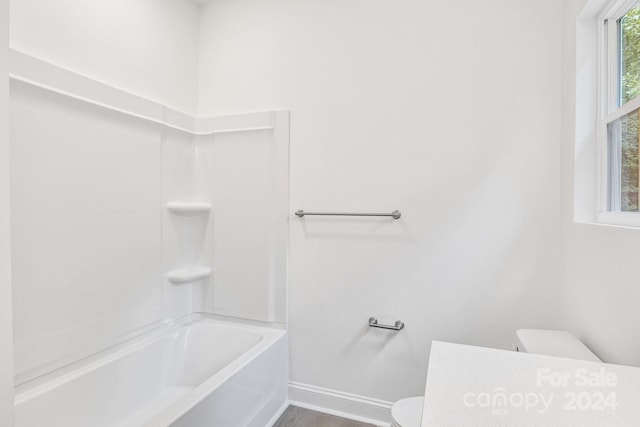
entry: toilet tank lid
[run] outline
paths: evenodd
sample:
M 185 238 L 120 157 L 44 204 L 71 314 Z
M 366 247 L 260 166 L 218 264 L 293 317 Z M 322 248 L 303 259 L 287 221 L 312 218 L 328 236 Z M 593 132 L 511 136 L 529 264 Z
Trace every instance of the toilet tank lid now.
M 570 333 L 566 331 L 554 330 L 528 329 L 518 329 L 516 333 L 518 347 L 520 351 L 531 353 L 582 360 L 597 362 L 602 361 L 580 341 Z

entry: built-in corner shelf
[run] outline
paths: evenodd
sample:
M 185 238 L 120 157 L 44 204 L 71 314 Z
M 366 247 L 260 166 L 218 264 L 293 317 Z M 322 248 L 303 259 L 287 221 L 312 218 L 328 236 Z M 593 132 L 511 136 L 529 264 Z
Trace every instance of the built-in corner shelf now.
M 207 267 L 197 266 L 199 267 L 193 267 L 172 271 L 167 274 L 167 277 L 172 283 L 177 284 L 186 283 L 196 281 L 210 276 L 212 271 L 211 268 Z
M 189 203 L 171 202 L 167 204 L 167 209 L 171 212 L 182 215 L 197 215 L 203 213 L 209 212 L 211 209 L 211 205 L 207 203 Z
M 211 268 L 203 266 L 192 266 L 186 268 L 170 271 L 167 275 L 168 280 L 174 284 L 180 284 L 194 282 L 209 277 L 212 271 Z M 203 214 L 208 214 L 212 208 L 211 204 L 200 202 L 169 202 L 166 206 L 169 211 L 177 215 L 194 217 Z M 179 227 L 176 231 L 183 233 L 188 230 Z M 187 221 L 195 221 L 196 217 L 192 219 L 184 219 Z

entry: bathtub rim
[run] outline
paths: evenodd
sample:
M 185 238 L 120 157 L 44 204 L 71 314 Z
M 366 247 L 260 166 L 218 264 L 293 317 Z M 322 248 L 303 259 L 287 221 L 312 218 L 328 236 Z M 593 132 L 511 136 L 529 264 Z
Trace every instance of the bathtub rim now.
M 261 355 L 275 344 L 281 340 L 286 339 L 287 333 L 286 329 L 266 328 L 245 325 L 252 329 L 259 330 L 264 333 L 261 340 L 230 363 L 189 392 L 189 394 L 166 408 L 160 413 L 146 421 L 144 427 L 165 427 L 173 423 L 205 399 L 219 387 Z
M 141 334 L 79 360 L 20 384 L 15 387 L 14 402 L 14 407 L 84 375 L 156 342 L 183 327 L 198 322 L 211 322 L 232 329 L 248 330 L 257 333 L 261 336 L 260 340 L 248 349 L 244 353 L 189 392 L 189 396 L 207 385 L 210 389 L 209 394 L 214 388 L 211 380 L 228 371 L 230 366 L 237 366 L 235 370 L 224 377 L 227 378 L 247 364 L 271 345 L 286 335 L 286 330 L 281 324 L 266 324 L 205 313 L 196 312 L 188 314 L 174 320 L 169 321 L 150 331 Z M 249 353 L 251 357 L 239 366 L 237 361 L 246 358 Z M 195 405 L 209 393 L 205 393 L 191 407 Z M 167 406 L 167 410 L 175 405 Z

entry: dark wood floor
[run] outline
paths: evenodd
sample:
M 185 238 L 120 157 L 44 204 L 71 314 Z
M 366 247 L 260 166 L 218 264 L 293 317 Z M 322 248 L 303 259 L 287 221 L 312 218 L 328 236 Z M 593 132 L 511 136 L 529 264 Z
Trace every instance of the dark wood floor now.
M 310 410 L 293 406 L 289 406 L 282 415 L 276 422 L 273 427 L 376 427 L 373 425 L 351 420 Z

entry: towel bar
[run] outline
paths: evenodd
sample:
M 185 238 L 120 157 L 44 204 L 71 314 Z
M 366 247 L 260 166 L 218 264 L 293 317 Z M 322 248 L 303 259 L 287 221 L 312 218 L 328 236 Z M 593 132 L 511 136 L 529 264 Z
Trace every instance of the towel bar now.
M 333 216 L 374 216 L 391 217 L 398 220 L 401 216 L 401 211 L 395 210 L 390 213 L 340 213 L 318 212 L 306 212 L 302 210 L 295 211 L 295 215 L 302 218 L 307 215 Z

